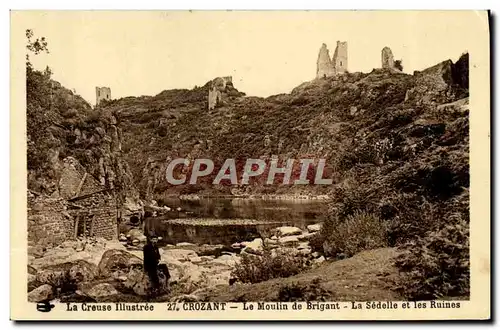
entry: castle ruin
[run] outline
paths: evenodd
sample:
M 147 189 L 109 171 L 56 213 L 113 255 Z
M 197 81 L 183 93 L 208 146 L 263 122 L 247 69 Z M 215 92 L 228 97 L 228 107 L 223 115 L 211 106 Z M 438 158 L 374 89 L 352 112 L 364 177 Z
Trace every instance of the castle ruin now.
M 347 72 L 348 64 L 348 51 L 347 42 L 337 41 L 336 48 L 332 58 L 330 58 L 329 51 L 326 44 L 323 43 L 321 47 L 318 55 L 317 66 L 316 78 L 324 78 L 329 77 Z
M 381 54 L 382 68 L 387 69 L 395 69 L 394 61 L 394 57 L 392 51 L 389 47 L 384 47 L 382 50 Z
M 111 89 L 108 87 L 96 87 L 96 106 L 98 106 L 102 100 L 111 100 Z
M 232 87 L 232 79 L 231 75 L 226 77 L 219 77 L 215 79 L 211 82 L 208 97 L 208 109 L 211 110 L 215 108 L 219 104 L 222 102 L 222 96 L 228 87 Z

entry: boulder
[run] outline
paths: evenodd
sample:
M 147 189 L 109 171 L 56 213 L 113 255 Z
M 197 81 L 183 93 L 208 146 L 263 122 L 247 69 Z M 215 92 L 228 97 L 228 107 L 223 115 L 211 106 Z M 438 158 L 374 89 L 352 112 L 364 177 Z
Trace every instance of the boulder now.
M 28 292 L 29 292 L 41 285 L 36 279 L 36 275 L 30 274 L 28 274 Z
M 245 249 L 241 251 L 242 254 L 246 254 L 259 255 L 263 255 L 262 250 L 258 249 L 260 250 L 253 249 L 252 247 L 246 247 Z
M 85 250 L 86 245 L 85 242 L 79 241 L 78 240 L 74 248 L 76 252 L 80 252 L 84 250 Z
M 244 247 L 241 252 L 242 254 L 246 253 L 256 255 L 260 255 L 262 254 L 263 246 L 263 241 L 261 238 L 257 238 L 250 242 L 242 242 L 242 245 L 244 245 Z
M 236 265 L 238 258 L 239 257 L 227 255 L 221 255 L 221 256 L 213 260 L 212 261 L 211 263 L 220 265 L 228 267 L 233 267 Z
M 278 241 L 280 245 L 289 246 L 298 246 L 299 242 L 298 238 L 295 236 L 286 236 L 285 237 L 281 237 Z
M 304 242 L 311 240 L 311 238 L 317 234 L 317 232 L 312 233 L 308 232 L 306 232 L 304 233 L 295 237 L 297 237 L 299 241 Z
M 263 241 L 261 238 L 257 238 L 250 242 L 244 242 L 240 243 L 244 246 L 244 249 L 249 248 L 251 248 L 255 250 L 261 250 L 263 245 Z
M 43 248 L 40 246 L 28 246 L 28 255 L 33 257 L 38 258 L 42 257 L 44 253 Z
M 314 262 L 317 263 L 321 263 L 325 261 L 326 260 L 324 256 L 320 256 L 319 258 L 314 259 Z
M 234 249 L 240 249 L 242 248 L 241 244 L 237 242 L 238 243 L 234 243 L 230 246 Z
M 200 263 L 203 261 L 200 257 L 196 256 L 191 256 L 193 255 L 189 256 L 189 261 L 195 264 Z
M 72 240 L 70 241 L 65 241 L 60 244 L 60 248 L 61 247 L 65 249 L 74 249 L 77 243 L 77 241 Z
M 166 257 L 164 258 L 168 260 L 171 259 L 181 261 L 189 261 L 191 257 L 197 257 L 198 255 L 193 250 L 181 249 L 167 249 L 162 255 Z
M 48 266 L 40 269 L 36 275 L 36 282 L 50 284 L 56 287 L 60 287 L 69 282 L 76 282 L 89 281 L 95 278 L 97 274 L 96 266 L 84 260 L 77 260 L 77 261 Z
M 27 268 L 28 274 L 36 275 L 37 271 L 37 269 L 30 265 L 28 265 Z
M 127 280 L 123 284 L 127 289 L 132 289 L 135 294 L 141 296 L 149 296 L 152 292 L 152 286 L 148 275 L 141 270 L 136 269 L 132 269 L 127 275 Z M 168 292 L 168 279 L 161 273 L 159 273 L 160 287 L 158 294 L 163 294 Z
M 309 256 L 311 254 L 312 250 L 309 248 L 305 248 L 307 249 L 303 249 L 299 250 L 299 255 L 305 256 Z
M 98 300 L 104 297 L 110 296 L 118 294 L 118 292 L 113 285 L 112 285 L 108 283 L 100 283 L 93 287 L 87 292 L 85 292 L 88 296 L 94 299 Z
M 264 240 L 264 244 L 267 245 L 276 245 L 278 244 L 278 240 L 277 239 L 273 239 L 265 238 Z
M 213 256 L 202 256 L 200 257 L 203 262 L 211 261 L 215 259 L 215 257 Z
M 322 226 L 321 222 L 316 224 L 308 225 L 307 228 L 308 231 L 312 233 L 315 232 L 320 231 Z
M 277 236 L 280 237 L 284 237 L 298 235 L 302 234 L 302 230 L 300 228 L 296 227 L 287 226 L 283 226 L 276 229 L 277 231 Z
M 40 286 L 33 290 L 28 293 L 28 301 L 31 302 L 35 302 L 50 301 L 54 296 L 53 287 L 48 284 L 44 284 Z
M 214 245 L 204 244 L 195 249 L 198 255 L 201 256 L 212 255 L 217 256 L 222 254 L 225 249 L 225 245 L 220 244 Z
M 97 267 L 93 264 L 89 262 L 82 260 L 75 261 L 69 270 L 69 278 L 78 282 L 85 281 L 89 281 L 93 279 L 97 276 Z
M 132 228 L 134 229 L 129 230 L 128 235 L 127 233 L 126 237 L 129 237 L 132 242 L 135 238 L 136 239 L 140 241 L 144 236 L 145 238 L 144 232 L 143 234 L 142 230 L 136 228 Z
M 114 250 L 107 250 L 103 255 L 99 263 L 98 268 L 98 272 L 100 276 L 105 277 L 117 278 L 118 277 L 128 273 L 131 268 L 137 268 L 142 269 L 143 265 L 143 261 L 136 256 L 126 251 L 122 250 L 112 249 Z
M 176 247 L 193 247 L 197 245 L 192 243 L 186 242 L 180 242 L 182 243 L 178 243 L 177 242 Z
M 307 242 L 301 242 L 303 243 L 299 243 L 297 248 L 298 250 L 309 249 L 310 247 L 309 248 L 309 243 Z

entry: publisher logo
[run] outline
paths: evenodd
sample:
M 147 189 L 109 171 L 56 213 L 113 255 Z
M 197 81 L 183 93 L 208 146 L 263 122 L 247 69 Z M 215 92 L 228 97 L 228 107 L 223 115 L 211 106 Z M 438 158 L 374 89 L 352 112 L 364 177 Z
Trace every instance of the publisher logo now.
M 45 301 L 37 303 L 36 308 L 38 311 L 43 312 L 50 312 L 55 306 L 55 305 L 50 303 L 50 301 Z

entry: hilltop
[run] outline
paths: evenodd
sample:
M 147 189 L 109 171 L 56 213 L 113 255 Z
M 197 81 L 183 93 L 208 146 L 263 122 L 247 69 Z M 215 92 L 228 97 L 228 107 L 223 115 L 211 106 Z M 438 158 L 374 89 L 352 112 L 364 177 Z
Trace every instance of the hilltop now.
M 242 159 L 253 158 L 327 158 L 328 174 L 333 175 L 336 183 L 341 182 L 344 173 L 357 165 L 377 167 L 415 159 L 432 147 L 433 139 L 456 134 L 455 126 L 459 124 L 449 111 L 439 114 L 438 106 L 467 98 L 468 84 L 461 76 L 468 76 L 463 67 L 469 56 L 465 55 L 456 63 L 446 61 L 424 71 L 410 75 L 388 69 L 375 69 L 369 73 L 348 73 L 304 83 L 288 93 L 264 98 L 240 96 L 230 96 L 214 110 L 207 110 L 207 97 L 210 83 L 190 90 L 167 90 L 155 96 L 127 97 L 105 104 L 100 111 L 116 115 L 123 133 L 123 153 L 143 198 L 161 200 L 165 194 L 206 193 L 238 194 L 283 193 L 320 194 L 329 192 L 329 188 L 322 187 L 266 186 L 259 181 L 250 187 L 212 186 L 208 177 L 201 185 L 173 187 L 166 182 L 164 173 L 167 163 L 173 158 L 209 158 L 219 163 L 228 158 Z

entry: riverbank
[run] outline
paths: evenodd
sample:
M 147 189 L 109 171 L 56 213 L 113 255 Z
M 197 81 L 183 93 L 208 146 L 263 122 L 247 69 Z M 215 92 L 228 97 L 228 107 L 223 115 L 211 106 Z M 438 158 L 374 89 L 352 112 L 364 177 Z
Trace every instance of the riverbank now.
M 29 257 L 28 299 L 34 302 L 50 299 L 69 302 L 76 301 L 150 301 L 148 294 L 150 287 L 149 280 L 142 270 L 142 247 L 144 243 L 143 236 L 121 235 L 122 241 L 107 241 L 103 239 L 83 239 L 65 242 L 54 248 L 46 250 L 31 245 L 28 250 Z M 185 299 L 186 295 L 194 295 L 206 289 L 221 286 L 230 286 L 234 281 L 231 274 L 244 255 L 260 257 L 265 249 L 272 250 L 277 254 L 288 253 L 299 255 L 312 264 L 318 265 L 326 260 L 322 255 L 312 250 L 309 242 L 322 225 L 316 223 L 305 230 L 295 227 L 277 227 L 269 238 L 235 242 L 229 246 L 188 243 L 168 244 L 160 248 L 161 262 L 167 265 L 171 276 L 169 287 L 165 284 L 162 296 L 154 298 L 166 301 Z

